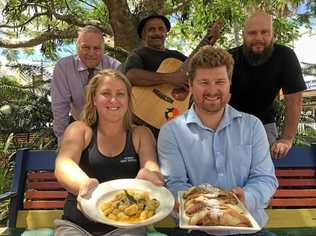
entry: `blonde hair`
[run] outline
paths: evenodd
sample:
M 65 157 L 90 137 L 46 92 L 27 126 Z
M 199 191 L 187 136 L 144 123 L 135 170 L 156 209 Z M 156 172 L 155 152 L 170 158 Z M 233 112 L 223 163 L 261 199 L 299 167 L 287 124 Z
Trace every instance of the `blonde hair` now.
M 110 78 L 113 80 L 121 80 L 125 85 L 127 89 L 128 97 L 128 107 L 127 111 L 124 116 L 124 127 L 126 130 L 130 130 L 132 125 L 132 101 L 131 96 L 132 90 L 132 86 L 130 82 L 125 75 L 118 71 L 110 69 L 106 69 L 97 73 L 90 81 L 86 87 L 86 101 L 81 114 L 81 120 L 91 127 L 92 126 L 96 125 L 98 120 L 98 116 L 97 111 L 94 104 L 94 99 L 96 91 L 99 86 L 105 78 Z
M 205 46 L 201 48 L 193 55 L 189 62 L 188 75 L 189 81 L 192 83 L 195 76 L 196 70 L 200 68 L 207 69 L 209 69 L 221 66 L 226 66 L 227 71 L 230 82 L 231 81 L 233 70 L 234 61 L 230 53 L 223 49 L 218 48 L 214 48 L 211 46 Z

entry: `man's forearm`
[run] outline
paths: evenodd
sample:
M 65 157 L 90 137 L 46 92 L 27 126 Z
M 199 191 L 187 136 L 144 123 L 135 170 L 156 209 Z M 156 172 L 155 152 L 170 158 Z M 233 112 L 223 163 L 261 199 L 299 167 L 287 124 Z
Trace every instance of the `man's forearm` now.
M 281 139 L 291 140 L 292 141 L 293 140 L 295 136 L 297 131 L 297 127 L 299 122 L 301 110 L 301 93 L 297 93 L 294 95 L 287 95 L 286 97 L 286 101 L 284 119 L 284 123 L 283 130 L 281 135 Z
M 126 74 L 128 78 L 131 82 L 133 86 L 151 86 L 163 84 L 167 82 L 169 78 L 169 75 L 164 73 L 160 73 L 148 71 L 140 69 L 130 69 Z

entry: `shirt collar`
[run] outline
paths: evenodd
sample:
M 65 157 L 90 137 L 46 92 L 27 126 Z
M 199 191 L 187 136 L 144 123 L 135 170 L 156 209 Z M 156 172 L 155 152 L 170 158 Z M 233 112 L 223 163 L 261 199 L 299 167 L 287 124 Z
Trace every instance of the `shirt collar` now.
M 223 119 L 221 121 L 217 129 L 218 132 L 220 130 L 231 124 L 233 120 L 242 116 L 241 112 L 238 111 L 232 107 L 228 104 L 227 104 L 225 108 Z M 194 105 L 193 103 L 187 113 L 186 123 L 187 125 L 195 123 L 196 124 L 202 128 L 207 129 L 213 131 L 215 130 L 213 130 L 205 126 L 204 126 L 194 109 Z
M 228 103 L 225 108 L 224 115 L 224 116 L 218 127 L 218 131 L 225 128 L 227 126 L 231 124 L 233 120 L 238 118 L 242 117 L 242 113 L 235 109 L 231 106 Z
M 205 128 L 205 127 L 196 113 L 194 109 L 194 103 L 193 103 L 187 113 L 186 123 L 189 124 L 194 123 L 201 127 Z
M 77 65 L 77 69 L 79 72 L 87 70 L 89 68 L 79 59 L 81 58 L 77 55 L 76 54 L 75 59 Z M 102 58 L 100 62 L 96 67 L 96 70 L 99 71 L 102 69 Z

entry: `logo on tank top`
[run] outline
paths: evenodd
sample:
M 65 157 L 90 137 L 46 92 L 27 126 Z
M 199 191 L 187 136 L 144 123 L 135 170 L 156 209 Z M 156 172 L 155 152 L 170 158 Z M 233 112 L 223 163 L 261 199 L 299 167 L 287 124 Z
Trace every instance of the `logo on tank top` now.
M 122 163 L 137 162 L 137 159 L 133 156 L 129 156 L 122 158 L 123 159 L 119 161 Z

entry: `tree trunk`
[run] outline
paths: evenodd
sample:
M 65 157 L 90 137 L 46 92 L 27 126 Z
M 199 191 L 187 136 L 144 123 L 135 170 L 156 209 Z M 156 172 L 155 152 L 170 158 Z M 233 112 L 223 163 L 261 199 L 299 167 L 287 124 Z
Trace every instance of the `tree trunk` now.
M 126 0 L 104 0 L 104 2 L 108 8 L 108 9 L 110 15 L 109 19 L 113 31 L 114 39 L 114 47 L 120 47 L 127 51 L 130 51 L 140 45 L 140 40 L 137 35 L 136 29 L 137 25 L 137 20 L 132 14 L 129 10 L 129 8 Z
M 164 0 L 154 0 L 156 1 L 148 0 L 140 1 L 136 7 L 134 13 L 130 12 L 127 0 L 103 0 L 108 9 L 110 16 L 109 18 L 111 27 L 112 27 L 114 38 L 114 46 L 122 48 L 129 52 L 135 48 L 141 46 L 141 40 L 138 36 L 137 31 L 137 26 L 140 20 L 146 15 L 151 12 L 163 14 L 164 8 Z

